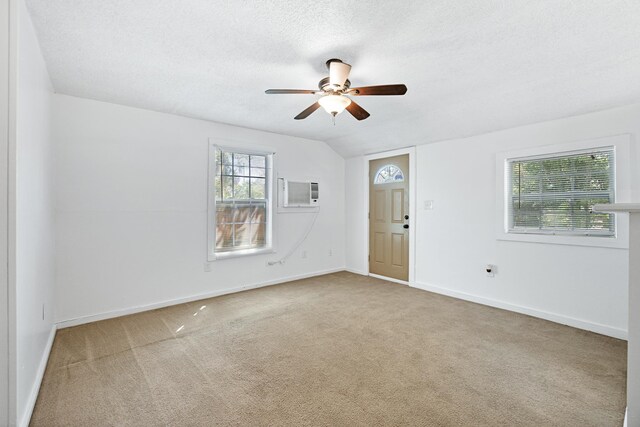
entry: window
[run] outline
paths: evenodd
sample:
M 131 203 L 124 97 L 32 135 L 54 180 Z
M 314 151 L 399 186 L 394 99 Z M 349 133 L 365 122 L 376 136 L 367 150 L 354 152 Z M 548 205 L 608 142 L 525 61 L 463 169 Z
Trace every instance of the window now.
M 591 207 L 595 204 L 615 202 L 614 148 L 608 147 L 569 153 L 512 159 L 507 160 L 508 176 L 507 190 L 511 192 L 508 201 L 508 233 L 559 234 L 610 237 L 615 236 L 615 219 L 613 214 L 591 212 Z
M 272 154 L 249 152 L 211 146 L 214 153 L 214 166 L 211 171 L 214 177 L 210 177 L 210 196 L 213 200 L 213 208 L 209 213 L 211 226 L 209 243 L 210 258 L 219 258 L 233 254 L 239 255 L 263 252 L 271 248 L 271 170 Z
M 403 173 L 401 169 L 394 165 L 386 165 L 379 169 L 374 179 L 374 184 L 383 184 L 395 182 L 400 182 L 404 181 L 404 177 Z

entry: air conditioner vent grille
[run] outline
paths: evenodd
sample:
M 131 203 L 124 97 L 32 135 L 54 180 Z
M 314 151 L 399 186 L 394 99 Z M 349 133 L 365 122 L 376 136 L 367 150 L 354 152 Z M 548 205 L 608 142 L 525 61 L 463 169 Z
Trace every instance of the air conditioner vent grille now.
M 310 197 L 309 191 L 309 187 L 308 183 L 296 182 L 289 182 L 288 189 L 288 203 L 293 205 L 304 204 L 308 204 Z
M 319 194 L 319 184 L 314 182 L 298 182 L 285 180 L 284 191 L 284 207 L 311 207 L 318 206 Z

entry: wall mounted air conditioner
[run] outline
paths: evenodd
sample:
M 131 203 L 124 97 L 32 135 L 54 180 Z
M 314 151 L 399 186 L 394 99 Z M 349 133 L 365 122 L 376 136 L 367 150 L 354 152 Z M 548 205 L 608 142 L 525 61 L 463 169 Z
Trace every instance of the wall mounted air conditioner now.
M 303 182 L 291 181 L 284 179 L 283 204 L 284 207 L 299 207 L 303 208 L 308 207 L 315 207 L 319 206 L 319 184 L 316 182 Z

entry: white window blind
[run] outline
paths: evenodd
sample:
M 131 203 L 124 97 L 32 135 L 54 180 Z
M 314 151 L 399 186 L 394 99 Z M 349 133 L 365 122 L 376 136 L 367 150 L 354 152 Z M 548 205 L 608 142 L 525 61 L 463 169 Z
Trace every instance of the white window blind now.
M 615 168 L 614 149 L 610 147 L 586 151 L 507 160 L 509 178 L 507 188 L 510 193 L 508 203 L 509 233 L 560 234 L 610 237 L 615 235 L 615 218 L 613 214 L 593 213 L 590 208 L 595 204 L 615 202 Z

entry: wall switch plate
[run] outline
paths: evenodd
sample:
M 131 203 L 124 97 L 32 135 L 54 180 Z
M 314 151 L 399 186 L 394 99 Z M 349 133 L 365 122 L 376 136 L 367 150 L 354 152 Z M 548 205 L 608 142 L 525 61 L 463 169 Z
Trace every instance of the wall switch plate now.
M 496 265 L 488 264 L 485 268 L 485 270 L 487 277 L 492 278 L 494 278 L 497 271 L 497 269 Z
M 328 255 L 331 256 L 332 256 L 332 249 L 329 249 L 329 251 Z
M 425 200 L 424 203 L 424 210 L 432 210 L 433 208 L 434 201 L 432 200 Z
M 211 272 L 211 267 L 210 263 L 206 262 L 208 263 L 204 263 L 204 272 Z
M 306 251 L 302 251 L 301 257 L 304 259 L 308 258 L 307 257 L 307 251 L 305 250 Z

